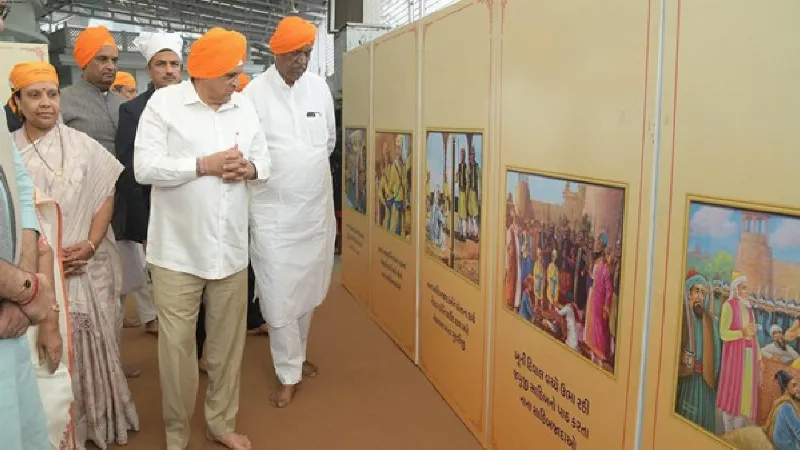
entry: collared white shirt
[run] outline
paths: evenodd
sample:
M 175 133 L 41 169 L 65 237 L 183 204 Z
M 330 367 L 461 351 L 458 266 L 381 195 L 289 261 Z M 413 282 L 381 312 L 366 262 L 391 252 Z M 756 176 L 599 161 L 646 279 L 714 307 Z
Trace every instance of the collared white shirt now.
M 201 101 L 190 80 L 154 91 L 141 117 L 136 136 L 134 154 L 134 172 L 138 183 L 152 185 L 150 222 L 148 227 L 147 262 L 159 267 L 208 279 L 223 279 L 246 268 L 248 264 L 248 237 L 249 191 L 247 183 L 223 183 L 222 178 L 211 176 L 197 177 L 196 159 L 238 145 L 239 149 L 256 167 L 258 180 L 266 180 L 270 175 L 271 163 L 266 141 L 253 106 L 248 100 L 235 92 L 230 101 L 215 111 Z

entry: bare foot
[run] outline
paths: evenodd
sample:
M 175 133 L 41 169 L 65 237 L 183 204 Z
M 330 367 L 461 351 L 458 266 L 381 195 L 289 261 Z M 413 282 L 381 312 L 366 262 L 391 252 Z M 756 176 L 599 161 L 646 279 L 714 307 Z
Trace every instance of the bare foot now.
M 141 322 L 139 320 L 130 318 L 125 318 L 123 322 L 123 327 L 126 328 L 137 328 L 141 326 Z
M 159 320 L 155 319 L 145 324 L 145 331 L 148 333 L 155 334 L 153 335 L 158 335 L 158 321 Z
M 282 385 L 276 392 L 272 394 L 270 398 L 270 402 L 274 407 L 279 408 L 283 408 L 289 405 L 292 401 L 298 390 L 298 385 Z
M 134 367 L 130 366 L 126 364 L 123 364 L 123 371 L 127 379 L 128 378 L 136 378 L 141 375 L 141 371 L 138 369 Z
M 213 442 L 215 442 L 232 450 L 252 450 L 252 444 L 246 436 L 235 433 L 230 433 L 216 437 L 209 432 L 207 432 L 207 439 Z
M 302 373 L 304 377 L 313 378 L 318 375 L 318 367 L 314 364 L 308 361 L 304 361 L 302 368 Z

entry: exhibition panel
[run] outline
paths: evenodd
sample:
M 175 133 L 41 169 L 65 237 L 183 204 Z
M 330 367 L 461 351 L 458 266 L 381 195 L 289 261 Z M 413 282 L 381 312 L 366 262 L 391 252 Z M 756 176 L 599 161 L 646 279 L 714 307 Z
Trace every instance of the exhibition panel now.
M 423 19 L 422 108 L 424 143 L 423 206 L 419 229 L 424 231 L 420 252 L 419 307 L 419 363 L 430 380 L 476 436 L 484 443 L 486 439 L 487 314 L 488 304 L 487 269 L 491 258 L 482 257 L 489 251 L 484 237 L 489 229 L 483 215 L 487 182 L 495 173 L 488 163 L 486 139 L 490 124 L 491 80 L 491 6 L 477 1 L 464 1 Z
M 369 138 L 371 113 L 371 46 L 364 46 L 344 55 L 343 92 L 342 141 L 343 155 L 343 199 L 341 236 L 342 242 L 342 282 L 353 296 L 365 309 L 369 309 L 370 277 L 364 275 L 369 272 L 371 256 L 370 238 L 371 230 L 369 215 L 371 209 L 368 200 L 372 183 L 367 182 L 373 174 L 369 167 L 371 142 Z
M 800 169 L 796 155 L 800 134 L 797 122 L 800 117 L 800 42 L 797 25 L 800 4 L 792 1 L 761 2 L 756 8 L 748 2 L 711 0 L 703 2 L 679 2 L 668 11 L 664 77 L 664 130 L 661 145 L 659 208 L 658 249 L 665 249 L 659 254 L 649 350 L 648 385 L 653 393 L 648 400 L 643 448 L 665 449 L 792 448 L 797 446 L 797 418 L 800 395 L 800 199 L 789 185 Z
M 501 242 L 492 252 L 498 271 L 492 344 L 491 444 L 496 449 L 530 448 L 535 443 L 543 448 L 624 449 L 633 447 L 639 383 L 642 306 L 645 290 L 646 266 L 653 143 L 646 136 L 655 77 L 648 54 L 651 50 L 650 8 L 647 2 L 612 1 L 595 4 L 530 0 L 511 0 L 504 3 L 498 103 L 502 186 L 489 201 L 500 202 Z
M 374 318 L 411 359 L 415 357 L 417 319 L 416 315 L 417 263 L 415 239 L 417 231 L 415 215 L 418 194 L 415 189 L 417 152 L 414 139 L 417 117 L 418 62 L 417 53 L 418 26 L 414 24 L 378 38 L 373 44 L 373 153 L 373 201 L 367 208 L 371 224 L 370 305 Z
M 25 44 L 9 42 L 0 42 L 0 72 L 8 74 L 15 65 L 24 62 L 43 61 L 45 62 L 49 61 L 48 46 L 44 44 Z M 0 83 L 0 99 L 3 99 L 1 103 L 4 104 L 10 95 L 10 87 L 8 82 Z
M 371 43 L 372 62 L 356 63 L 355 52 L 369 53 L 370 46 L 348 54 L 347 65 L 372 75 L 372 93 L 357 93 L 345 106 L 347 230 L 368 217 L 371 259 L 368 303 L 376 320 L 412 358 L 417 344 L 420 368 L 481 442 L 492 449 L 543 448 L 601 449 L 734 448 L 792 448 L 800 391 L 800 204 L 792 190 L 772 180 L 790 180 L 800 167 L 791 153 L 798 142 L 800 42 L 793 19 L 800 15 L 798 3 L 782 0 L 754 8 L 741 2 L 661 3 L 614 0 L 596 5 L 574 2 L 465 0 Z M 365 270 L 351 257 L 349 285 Z M 371 113 L 363 114 L 364 102 L 371 103 Z M 766 184 L 754 175 L 770 174 Z

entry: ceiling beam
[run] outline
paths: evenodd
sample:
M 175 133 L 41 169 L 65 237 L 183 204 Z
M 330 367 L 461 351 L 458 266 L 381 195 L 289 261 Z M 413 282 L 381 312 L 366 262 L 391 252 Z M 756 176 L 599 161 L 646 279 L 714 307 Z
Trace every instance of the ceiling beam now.
M 272 55 L 266 44 L 278 23 L 289 12 L 286 0 L 181 0 L 48 0 L 45 10 L 45 18 L 49 18 L 51 23 L 60 22 L 71 15 L 108 20 L 122 24 L 145 26 L 179 32 L 199 34 L 214 26 L 233 28 L 245 34 L 251 44 L 251 59 L 271 62 Z M 296 4 L 301 16 L 313 21 L 323 21 L 327 12 L 325 0 L 297 0 Z
M 253 39 L 265 40 L 272 32 L 284 15 L 276 12 L 276 5 L 258 2 L 259 8 L 255 8 L 256 2 L 240 1 L 235 4 L 212 4 L 207 0 L 173 0 L 168 2 L 148 3 L 144 0 L 128 0 L 122 5 L 113 3 L 109 0 L 94 1 L 90 0 L 78 0 L 67 2 L 60 0 L 48 2 L 48 13 L 61 12 L 68 12 L 73 14 L 106 19 L 121 23 L 155 25 L 170 29 L 187 29 L 186 31 L 201 32 L 210 27 L 217 26 L 226 26 L 235 28 Z M 323 20 L 325 15 L 324 6 L 317 4 L 318 11 L 312 10 L 305 14 L 309 20 Z M 272 11 L 265 11 L 266 6 Z

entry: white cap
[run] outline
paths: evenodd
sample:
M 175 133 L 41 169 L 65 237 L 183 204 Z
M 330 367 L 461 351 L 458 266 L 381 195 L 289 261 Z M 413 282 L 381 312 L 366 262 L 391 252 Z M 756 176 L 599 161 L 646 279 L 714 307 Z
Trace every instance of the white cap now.
M 171 50 L 177 54 L 180 61 L 183 61 L 183 38 L 179 33 L 151 32 L 142 32 L 134 41 L 133 43 L 144 57 L 148 64 L 155 54 L 164 50 Z

